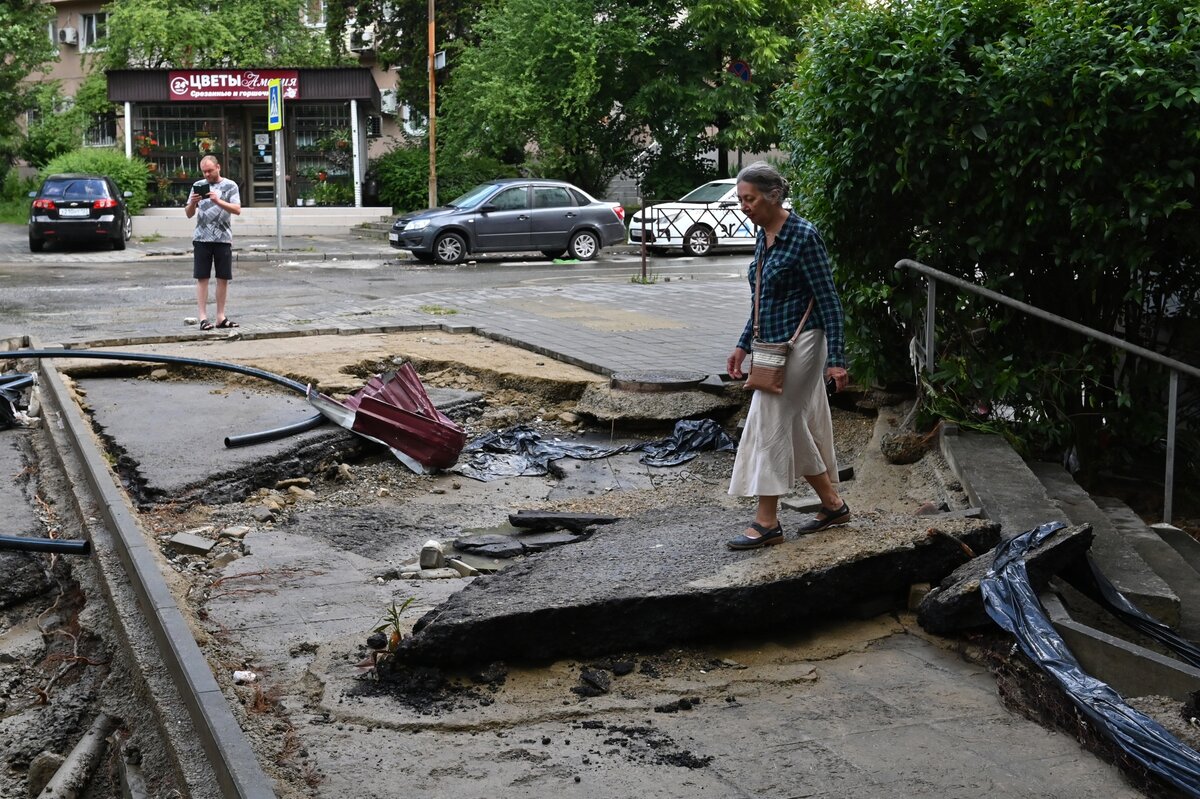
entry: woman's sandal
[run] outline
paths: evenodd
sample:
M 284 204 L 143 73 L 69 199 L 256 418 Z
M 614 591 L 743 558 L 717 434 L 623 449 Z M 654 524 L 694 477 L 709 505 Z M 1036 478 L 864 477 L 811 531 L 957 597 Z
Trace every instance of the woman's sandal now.
M 799 533 L 811 533 L 847 523 L 851 517 L 851 511 L 844 501 L 838 510 L 831 510 L 822 506 L 813 520 L 799 527 Z
M 752 522 L 748 526 L 760 534 L 755 537 L 748 536 L 744 533 L 727 541 L 727 546 L 734 550 L 749 550 L 782 543 L 784 539 L 781 525 L 777 523 L 773 528 L 769 528 L 756 522 Z
M 199 329 L 203 331 L 208 331 L 213 329 L 214 327 L 213 323 L 207 319 L 202 319 L 199 324 Z

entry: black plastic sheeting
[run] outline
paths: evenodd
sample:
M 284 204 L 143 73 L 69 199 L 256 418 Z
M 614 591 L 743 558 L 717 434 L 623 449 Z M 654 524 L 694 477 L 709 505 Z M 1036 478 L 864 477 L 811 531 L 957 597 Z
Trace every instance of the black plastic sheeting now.
M 1059 684 L 1076 707 L 1099 729 L 1103 731 L 1126 753 L 1149 770 L 1192 796 L 1200 796 L 1200 754 L 1178 740 L 1157 722 L 1127 705 L 1119 694 L 1106 684 L 1085 673 L 1047 617 L 1029 581 L 1024 556 L 1066 525 L 1052 521 L 999 544 L 991 569 L 981 583 L 986 610 L 995 623 L 1014 636 L 1023 652 Z
M 26 373 L 10 373 L 0 375 L 0 431 L 16 426 L 17 414 L 26 407 L 22 401 L 23 389 L 34 384 L 34 375 Z
M 491 433 L 469 442 L 464 449 L 459 462 L 451 471 L 482 481 L 517 476 L 541 476 L 551 472 L 551 461 L 567 457 L 583 460 L 597 459 L 624 452 L 641 451 L 645 453 L 638 461 L 650 466 L 662 467 L 679 465 L 691 460 L 702 450 L 731 451 L 736 449 L 735 443 L 716 422 L 710 419 L 678 421 L 669 437 L 657 441 L 606 447 L 596 445 L 545 439 L 531 427 L 522 425 Z
M 1200 647 L 1178 635 L 1169 627 L 1154 619 L 1128 600 L 1102 573 L 1091 557 L 1087 556 L 1082 561 L 1063 571 L 1060 575 L 1078 590 L 1132 628 L 1162 643 L 1193 667 L 1200 668 Z

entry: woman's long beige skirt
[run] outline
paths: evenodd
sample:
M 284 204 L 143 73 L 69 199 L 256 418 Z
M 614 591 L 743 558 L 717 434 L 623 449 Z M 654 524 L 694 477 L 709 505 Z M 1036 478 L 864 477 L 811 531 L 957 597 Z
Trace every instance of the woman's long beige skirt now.
M 824 385 L 824 371 L 827 351 L 825 336 L 821 329 L 802 333 L 787 360 L 783 393 L 778 395 L 759 391 L 754 392 L 738 448 L 728 494 L 736 496 L 779 496 L 789 493 L 800 476 L 826 473 L 834 484 L 838 483 L 831 414 Z

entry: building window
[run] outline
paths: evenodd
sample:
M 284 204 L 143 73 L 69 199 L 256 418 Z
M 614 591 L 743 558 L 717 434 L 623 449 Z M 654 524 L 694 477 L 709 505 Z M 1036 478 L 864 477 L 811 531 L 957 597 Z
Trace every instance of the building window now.
M 81 14 L 80 44 L 81 50 L 91 50 L 100 48 L 104 45 L 102 41 L 106 36 L 107 13 Z
M 53 20 L 48 23 L 48 36 L 53 48 L 53 52 L 57 53 L 59 49 L 58 34 L 58 29 L 59 31 L 57 20 Z
M 302 7 L 302 20 L 305 25 L 309 27 L 325 27 L 325 18 L 326 4 L 325 0 L 304 0 Z
M 84 134 L 84 147 L 112 147 L 116 145 L 117 119 L 114 112 L 94 115 L 92 123 Z

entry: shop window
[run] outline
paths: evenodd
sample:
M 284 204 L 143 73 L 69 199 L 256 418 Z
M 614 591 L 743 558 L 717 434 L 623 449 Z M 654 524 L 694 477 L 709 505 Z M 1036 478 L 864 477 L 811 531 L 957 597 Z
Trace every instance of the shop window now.
M 117 121 L 115 113 L 109 112 L 107 113 L 93 115 L 93 121 L 85 133 L 84 140 L 84 147 L 112 147 L 116 145 Z
M 81 50 L 91 50 L 103 48 L 103 40 L 107 35 L 107 13 L 100 12 L 95 14 L 81 14 L 80 45 Z
M 151 204 L 157 206 L 177 206 L 185 203 L 192 183 L 200 178 L 199 161 L 206 154 L 216 155 L 226 167 L 223 174 L 234 179 L 239 178 L 227 165 L 240 154 L 241 139 L 236 126 L 227 129 L 221 113 L 210 106 L 179 104 L 167 106 L 144 106 L 138 109 L 132 140 L 134 155 L 146 161 L 151 175 Z

